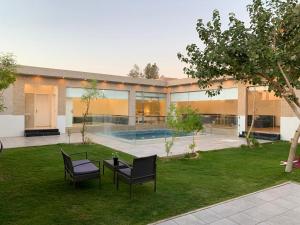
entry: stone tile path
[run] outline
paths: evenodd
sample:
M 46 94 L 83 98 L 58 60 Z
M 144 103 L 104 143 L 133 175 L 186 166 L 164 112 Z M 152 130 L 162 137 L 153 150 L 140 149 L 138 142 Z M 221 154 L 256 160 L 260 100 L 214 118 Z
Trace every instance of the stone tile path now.
M 300 184 L 289 182 L 284 184 L 280 185 L 254 193 L 231 200 L 208 207 L 190 212 L 186 214 L 155 223 L 153 224 L 166 225 L 199 225 L 203 224 L 218 225 L 252 225 L 256 224 L 261 225 L 300 225 Z
M 135 156 L 139 157 L 156 154 L 159 156 L 166 156 L 165 147 L 165 140 L 162 138 L 148 140 L 130 141 L 126 141 L 112 137 L 108 136 L 99 135 L 91 134 L 91 137 L 94 142 L 122 151 Z M 245 139 L 234 136 L 214 134 L 204 134 L 196 137 L 195 141 L 197 146 L 196 150 L 206 151 L 215 150 L 233 147 L 238 147 L 242 144 L 245 144 Z M 192 137 L 182 137 L 176 139 L 173 146 L 171 150 L 171 155 L 176 155 L 183 154 L 188 152 L 188 147 L 192 142 Z
M 166 156 L 165 147 L 165 143 L 163 138 L 157 139 L 134 141 L 127 141 L 110 136 L 98 135 L 91 133 L 87 135 L 93 142 L 104 145 L 108 147 L 116 149 L 135 156 L 139 157 L 156 154 L 159 156 Z M 214 150 L 233 147 L 238 147 L 242 144 L 245 144 L 245 139 L 234 136 L 211 134 L 207 134 L 205 135 L 201 135 L 196 138 L 197 150 L 205 151 Z M 6 149 L 18 147 L 35 146 L 54 144 L 61 143 L 68 143 L 68 137 L 66 134 L 62 134 L 59 136 L 52 136 L 30 137 L 4 137 L 0 138 L 4 145 Z M 177 138 L 172 149 L 172 155 L 185 154 L 188 150 L 188 145 L 192 142 L 191 137 L 183 137 L 181 138 Z M 81 133 L 75 133 L 71 135 L 71 143 L 81 143 Z
M 29 137 L 0 137 L 0 139 L 3 143 L 5 149 L 20 147 L 38 146 L 62 143 L 68 143 L 69 141 L 68 137 L 65 133 L 60 135 L 56 136 L 49 136 Z M 72 135 L 69 142 L 73 143 L 80 143 L 81 141 L 81 135 L 78 133 Z

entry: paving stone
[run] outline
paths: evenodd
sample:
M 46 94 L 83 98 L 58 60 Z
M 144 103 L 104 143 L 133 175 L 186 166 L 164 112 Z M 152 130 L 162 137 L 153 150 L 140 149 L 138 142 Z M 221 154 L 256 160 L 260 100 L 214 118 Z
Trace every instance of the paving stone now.
M 246 225 L 254 225 L 258 223 L 259 221 L 252 217 L 248 215 L 243 213 L 238 213 L 240 214 L 236 214 L 229 217 L 230 220 L 235 222 L 239 224 Z
M 239 208 L 234 206 L 232 202 L 229 203 L 227 203 L 221 204 L 217 206 L 211 208 L 211 210 L 212 210 L 217 214 L 222 217 L 227 217 L 237 213 L 243 210 Z
M 260 222 L 264 221 L 274 216 L 276 216 L 286 211 L 287 211 L 287 209 L 279 206 L 274 205 L 270 203 L 266 203 L 262 205 L 257 207 L 255 207 L 244 211 L 242 212 L 253 218 L 254 218 Z
M 166 221 L 158 224 L 161 225 L 179 225 L 177 223 L 172 220 L 170 220 Z
M 299 225 L 300 223 L 300 216 L 298 212 L 291 210 L 287 212 L 277 216 L 271 218 L 266 222 L 272 223 L 270 224 L 283 225 Z
M 247 209 L 252 208 L 258 205 L 258 204 L 255 203 L 247 200 L 243 198 L 239 198 L 241 199 L 237 199 L 233 201 L 232 201 L 231 205 L 234 207 L 238 208 L 240 210 L 238 211 L 243 211 Z M 260 203 L 259 205 L 261 205 Z M 264 204 L 264 201 L 263 202 Z
M 206 223 L 211 223 L 221 219 L 221 217 L 217 214 L 211 210 L 209 209 L 204 209 L 206 210 L 201 210 L 197 212 L 193 213 L 193 215 Z
M 268 202 L 259 198 L 254 194 L 251 195 L 249 195 L 247 196 L 242 198 L 244 201 L 253 203 L 255 207 L 256 206 L 259 206 L 264 204 Z
M 217 222 L 210 223 L 210 225 L 238 225 L 238 223 L 236 223 L 228 219 L 224 218 L 224 219 L 216 221 Z
M 298 207 L 300 205 L 292 201 L 289 201 L 283 198 L 279 198 L 277 199 L 276 199 L 272 201 L 270 201 L 270 203 L 275 205 L 289 209 L 294 209 Z
M 276 199 L 282 196 L 281 194 L 280 196 L 280 194 L 268 191 L 266 192 L 257 193 L 256 196 L 257 197 L 263 200 L 267 201 L 271 201 Z
M 187 215 L 173 219 L 173 221 L 180 225 L 202 225 L 206 224 L 206 223 L 202 221 L 198 218 L 192 214 L 188 214 L 190 215 Z
M 288 195 L 281 198 L 283 198 L 283 199 L 288 201 L 293 202 L 297 204 L 300 204 L 300 197 L 293 195 Z

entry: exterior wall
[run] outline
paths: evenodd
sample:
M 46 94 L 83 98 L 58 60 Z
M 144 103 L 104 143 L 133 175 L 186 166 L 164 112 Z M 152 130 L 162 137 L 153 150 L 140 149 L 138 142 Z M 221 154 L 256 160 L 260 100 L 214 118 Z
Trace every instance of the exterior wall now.
M 170 109 L 171 101 L 171 95 L 169 89 L 166 95 L 166 117 Z
M 24 115 L 25 113 L 25 99 L 24 88 L 25 84 L 30 84 L 34 86 L 43 85 L 48 85 L 57 86 L 58 90 L 58 107 L 57 111 L 58 115 L 65 115 L 65 110 L 66 92 L 65 94 L 66 83 L 63 79 L 59 79 L 47 78 L 36 76 L 20 76 L 22 75 L 18 76 L 16 81 L 14 85 L 13 104 L 13 114 L 16 115 Z
M 4 99 L 6 107 L 5 111 L 0 113 L 0 136 L 22 136 L 25 128 L 25 100 L 24 87 L 26 83 L 33 85 L 52 85 L 57 87 L 57 110 L 56 125 L 60 130 L 61 134 L 65 132 L 65 127 L 71 122 L 66 120 L 66 88 L 71 87 L 84 87 L 87 83 L 86 79 L 98 79 L 98 89 L 121 90 L 125 90 L 129 91 L 128 107 L 129 125 L 135 125 L 136 97 L 136 92 L 153 92 L 166 94 L 166 111 L 167 113 L 170 105 L 170 93 L 199 91 L 200 89 L 195 79 L 178 79 L 167 81 L 156 80 L 136 79 L 125 77 L 91 73 L 31 67 L 23 67 L 18 68 L 19 74 L 28 74 L 18 76 L 16 82 L 4 91 Z M 238 92 L 237 115 L 238 117 L 238 134 L 246 130 L 247 100 L 247 85 L 241 84 L 231 80 L 223 81 L 224 88 L 238 87 Z M 280 134 L 283 140 L 290 140 L 296 128 L 300 121 L 295 116 L 293 112 L 285 101 L 281 100 Z M 209 88 L 213 89 L 217 88 L 217 83 Z M 295 92 L 300 98 L 300 89 Z
M 24 123 L 25 123 L 24 119 L 24 115 L 15 115 L 14 112 L 14 96 L 15 94 L 14 85 L 12 85 L 7 89 L 5 90 L 3 94 L 5 107 L 6 107 L 4 111 L 0 113 L 0 137 L 5 137 L 22 136 L 24 131 Z
M 24 125 L 25 121 L 24 119 L 24 115 L 0 115 L 0 125 L 1 123 L 0 132 L 0 137 L 6 137 L 23 136 L 24 134 Z
M 9 85 L 11 86 L 5 90 L 4 90 L 3 94 L 4 102 L 5 107 L 6 107 L 3 112 L 0 112 L 0 115 L 12 115 L 13 113 L 13 99 L 14 89 L 13 85 Z
M 131 89 L 129 92 L 129 97 L 128 102 L 129 100 L 128 107 L 129 123 L 130 126 L 135 126 L 136 122 L 136 116 L 135 118 L 136 114 L 136 91 L 135 89 Z
M 64 115 L 58 115 L 57 117 L 57 121 L 56 125 L 57 123 L 56 127 L 59 129 L 60 133 L 65 133 L 66 131 L 66 125 L 67 121 L 66 120 L 66 116 Z
M 293 112 L 289 105 L 288 104 L 283 98 L 281 101 L 281 115 L 280 122 L 281 126 L 280 127 L 280 131 L 281 139 L 284 140 L 290 141 L 294 134 L 300 122 Z M 300 90 L 296 90 L 296 94 L 299 98 L 300 96 Z
M 298 126 L 300 121 L 299 121 L 297 117 L 281 117 L 280 120 L 281 125 L 280 127 L 280 131 L 281 139 L 284 140 L 290 141 L 294 134 Z
M 57 107 L 56 126 L 60 131 L 61 133 L 65 133 L 65 129 L 67 125 L 66 116 L 66 88 L 71 87 L 84 87 L 87 85 L 87 81 L 83 79 L 65 79 L 57 77 L 38 76 L 28 75 L 18 75 L 15 83 L 4 92 L 4 101 L 6 108 L 4 112 L 0 112 L 0 122 L 1 126 L 0 131 L 0 137 L 23 136 L 25 128 L 25 94 L 24 92 L 25 84 L 29 84 L 35 87 L 42 85 L 47 85 L 56 86 L 58 91 L 57 96 Z M 128 114 L 130 117 L 129 125 L 135 125 L 135 95 L 136 91 L 149 92 L 166 93 L 166 88 L 162 86 L 147 85 L 139 84 L 126 84 L 121 81 L 120 83 L 115 83 L 104 81 L 99 81 L 97 88 L 101 89 L 116 90 L 126 90 L 130 92 L 129 97 Z M 29 121 L 27 122 L 31 123 L 34 121 Z

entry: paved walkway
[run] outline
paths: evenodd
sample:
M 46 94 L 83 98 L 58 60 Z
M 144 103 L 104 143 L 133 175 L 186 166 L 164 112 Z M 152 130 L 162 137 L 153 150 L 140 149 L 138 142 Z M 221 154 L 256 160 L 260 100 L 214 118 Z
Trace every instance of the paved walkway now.
M 161 225 L 199 225 L 203 224 L 218 225 L 252 225 L 256 224 L 263 225 L 300 225 L 300 184 L 289 182 L 284 184 L 267 189 L 231 200 L 225 202 L 201 209 L 179 216 L 155 223 Z
M 93 142 L 104 145 L 108 147 L 116 149 L 135 156 L 139 157 L 156 154 L 159 156 L 166 156 L 165 147 L 165 141 L 163 138 L 147 140 L 132 141 L 128 141 L 109 136 L 98 135 L 90 133 L 89 132 L 88 136 Z M 204 135 L 199 135 L 195 140 L 197 146 L 196 150 L 206 151 L 234 147 L 238 147 L 242 144 L 245 144 L 245 139 L 234 136 L 211 134 L 206 134 Z M 24 137 L 14 137 L 0 138 L 4 145 L 6 149 L 10 148 L 32 146 L 36 146 L 53 144 L 62 143 L 67 143 L 69 142 L 67 134 L 63 134 L 59 136 Z M 192 143 L 192 137 L 182 137 L 176 139 L 171 151 L 172 151 L 171 155 L 177 155 L 186 153 L 188 150 L 188 145 Z M 70 143 L 81 143 L 81 133 L 75 133 L 71 135 Z
M 135 156 L 139 157 L 156 154 L 159 156 L 166 156 L 165 147 L 165 142 L 164 138 L 152 139 L 147 140 L 129 141 L 124 140 L 109 136 L 91 134 L 91 137 L 94 142 L 122 151 Z M 236 136 L 221 135 L 213 134 L 204 134 L 196 137 L 195 140 L 197 146 L 196 150 L 207 151 L 211 150 L 215 150 L 233 147 L 238 147 L 242 144 L 246 143 L 244 138 L 240 138 Z M 188 147 L 192 142 L 192 137 L 180 137 L 175 140 L 174 145 L 171 150 L 171 155 L 176 155 L 183 154 L 188 152 Z
M 68 143 L 69 139 L 67 135 L 65 134 L 60 134 L 62 135 L 54 136 L 49 136 L 29 137 L 1 137 L 0 139 L 3 143 L 5 149 L 20 147 L 38 146 L 55 144 L 62 143 Z M 81 141 L 81 134 L 77 133 L 72 135 L 69 142 L 73 143 L 80 143 Z

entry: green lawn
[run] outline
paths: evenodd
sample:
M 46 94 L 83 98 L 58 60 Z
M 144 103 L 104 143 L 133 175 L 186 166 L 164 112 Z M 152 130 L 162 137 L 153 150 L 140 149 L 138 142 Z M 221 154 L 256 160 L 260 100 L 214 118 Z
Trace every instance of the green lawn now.
M 158 180 L 157 193 L 153 192 L 152 183 L 135 186 L 133 200 L 129 199 L 128 186 L 122 183 L 118 192 L 112 184 L 112 175 L 107 169 L 102 181 L 102 188 L 98 190 L 98 184 L 96 180 L 83 183 L 76 188 L 64 181 L 63 172 L 63 163 L 59 150 L 60 146 L 70 153 L 75 152 L 88 151 L 91 159 L 105 159 L 111 156 L 111 149 L 98 145 L 54 145 L 40 147 L 20 148 L 6 151 L 0 154 L 0 224 L 12 225 L 26 224 L 30 225 L 57 224 L 61 225 L 66 224 L 78 225 L 91 224 L 144 224 L 172 216 L 248 193 L 290 180 L 300 180 L 300 171 L 295 171 L 290 174 L 285 174 L 283 167 L 278 166 L 280 161 L 286 159 L 289 147 L 288 143 L 280 142 L 273 144 L 264 144 L 262 148 L 252 150 L 242 149 L 229 149 L 202 153 L 200 159 L 195 160 L 179 159 L 167 161 L 158 160 Z M 120 154 L 123 159 L 130 160 L 131 156 Z

